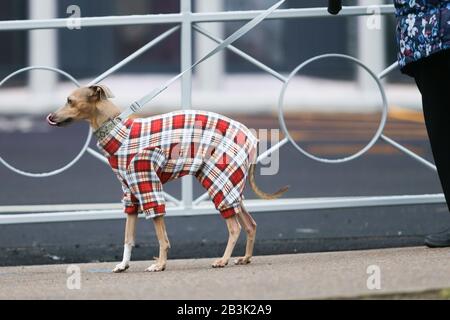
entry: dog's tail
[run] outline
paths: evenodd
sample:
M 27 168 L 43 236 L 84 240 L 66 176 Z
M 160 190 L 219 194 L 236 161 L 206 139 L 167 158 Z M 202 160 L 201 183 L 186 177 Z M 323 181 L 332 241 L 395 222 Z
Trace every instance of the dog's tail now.
M 278 191 L 272 194 L 267 193 L 261 190 L 256 183 L 255 178 L 255 172 L 256 164 L 252 164 L 250 167 L 249 172 L 249 182 L 251 187 L 257 196 L 261 198 L 261 199 L 270 200 L 278 199 L 280 197 L 286 192 L 288 191 L 289 187 L 290 186 L 286 186 L 282 188 Z

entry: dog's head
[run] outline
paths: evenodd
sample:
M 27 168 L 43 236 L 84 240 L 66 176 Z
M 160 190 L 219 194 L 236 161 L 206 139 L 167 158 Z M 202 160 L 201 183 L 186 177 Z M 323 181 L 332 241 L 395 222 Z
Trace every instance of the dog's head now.
M 114 97 L 109 88 L 103 85 L 95 85 L 93 86 L 80 88 L 72 92 L 68 97 L 65 105 L 55 112 L 48 115 L 47 117 L 47 121 L 50 125 L 60 127 L 67 125 L 75 121 L 82 120 L 88 120 L 96 115 L 98 103 Z

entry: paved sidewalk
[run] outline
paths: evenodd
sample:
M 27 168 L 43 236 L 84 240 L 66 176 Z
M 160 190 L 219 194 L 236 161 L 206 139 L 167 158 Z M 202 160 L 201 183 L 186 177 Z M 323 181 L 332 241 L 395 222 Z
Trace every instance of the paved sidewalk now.
M 19 267 L 8 267 L 0 268 L 0 299 L 7 299 L 294 299 L 356 297 L 369 294 L 376 294 L 416 292 L 450 287 L 450 249 L 428 249 L 419 247 L 412 248 L 304 254 L 256 257 L 253 264 L 246 266 L 233 266 L 220 270 L 209 268 L 211 259 L 185 260 L 169 261 L 168 270 L 162 273 L 152 274 L 142 272 L 151 262 L 133 262 L 128 272 L 124 274 L 114 274 L 108 272 L 116 263 L 81 264 L 81 290 L 67 290 L 67 265 Z M 371 291 L 367 289 L 367 268 L 373 264 L 381 268 L 381 291 Z

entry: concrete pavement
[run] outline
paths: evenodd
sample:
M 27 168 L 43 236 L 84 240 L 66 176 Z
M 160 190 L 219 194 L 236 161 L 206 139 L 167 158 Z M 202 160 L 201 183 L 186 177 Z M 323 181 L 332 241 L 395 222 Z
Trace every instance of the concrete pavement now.
M 185 260 L 169 261 L 167 272 L 152 274 L 142 272 L 151 262 L 133 262 L 129 271 L 124 274 L 113 274 L 109 272 L 116 263 L 79 264 L 81 272 L 81 290 L 68 290 L 67 285 L 68 274 L 66 265 L 18 267 L 0 267 L 0 299 L 7 299 L 297 299 L 359 297 L 365 295 L 417 292 L 450 287 L 450 249 L 429 249 L 421 247 L 410 248 L 340 252 L 254 257 L 254 263 L 248 266 L 232 266 L 219 270 L 210 268 L 211 259 Z M 378 266 L 380 271 L 381 290 L 368 290 L 367 281 L 370 276 L 367 272 L 369 266 Z

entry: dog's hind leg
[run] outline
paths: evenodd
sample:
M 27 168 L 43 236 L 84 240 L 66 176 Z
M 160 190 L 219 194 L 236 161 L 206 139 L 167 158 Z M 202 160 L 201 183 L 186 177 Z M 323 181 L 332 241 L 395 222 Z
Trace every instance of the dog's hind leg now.
M 229 233 L 229 237 L 226 249 L 224 254 L 223 257 L 215 261 L 212 266 L 214 268 L 221 268 L 225 267 L 228 263 L 240 234 L 241 228 L 241 227 L 235 215 L 225 220 L 227 221 L 226 222 Z
M 157 260 L 157 262 L 145 270 L 148 272 L 157 272 L 164 271 L 166 267 L 167 259 L 167 254 L 170 247 L 170 243 L 167 234 L 163 216 L 160 216 L 153 219 L 154 225 L 159 244 L 159 257 Z
M 247 236 L 247 239 L 245 256 L 236 259 L 234 264 L 241 265 L 249 264 L 253 255 L 253 251 L 255 242 L 257 225 L 255 221 L 248 211 L 244 208 L 243 202 L 241 202 L 241 212 L 237 215 L 240 223 L 246 232 Z
M 121 263 L 116 266 L 113 270 L 114 273 L 118 273 L 126 271 L 129 267 L 129 263 L 131 259 L 131 254 L 133 246 L 134 248 L 135 243 L 136 223 L 137 225 L 138 215 L 136 214 L 128 214 L 126 219 L 125 236 L 124 248 L 123 259 Z

